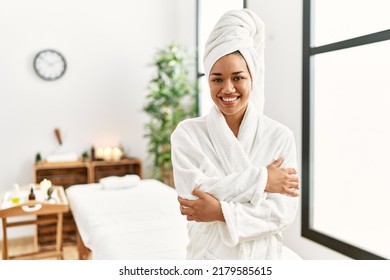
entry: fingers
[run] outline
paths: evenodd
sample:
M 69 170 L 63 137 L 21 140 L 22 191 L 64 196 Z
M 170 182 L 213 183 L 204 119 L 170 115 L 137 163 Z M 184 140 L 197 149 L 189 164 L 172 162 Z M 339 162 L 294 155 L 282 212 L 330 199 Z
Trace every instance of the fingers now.
M 180 211 L 182 215 L 190 216 L 192 211 L 191 212 L 191 208 L 187 207 L 181 205 L 180 207 Z
M 202 198 L 206 195 L 205 192 L 201 191 L 199 187 L 198 187 L 194 188 L 194 189 L 192 193 L 192 195 L 196 196 L 200 198 Z
M 192 207 L 194 202 L 195 201 L 191 200 L 184 199 L 180 197 L 178 197 L 178 200 L 181 206 L 188 207 Z
M 188 215 L 189 213 L 190 208 L 193 208 L 196 202 L 196 200 L 192 200 L 184 199 L 180 197 L 178 197 L 178 200 L 180 204 L 180 210 L 182 215 Z M 196 196 L 200 198 L 203 198 L 207 196 L 207 194 L 199 189 L 200 188 L 195 188 L 192 193 L 195 197 Z
M 180 204 L 180 210 L 181 214 L 187 216 L 187 220 L 195 220 L 193 216 L 193 209 L 195 202 L 195 200 L 190 200 L 184 199 L 180 197 L 178 197 L 178 200 Z
M 292 188 L 288 191 L 288 192 L 287 194 L 294 197 L 298 197 L 299 196 L 299 192 L 298 189 Z
M 270 164 L 271 166 L 276 167 L 280 167 L 282 164 L 284 160 L 283 158 L 280 158 L 276 160 Z M 297 172 L 295 168 L 283 168 L 289 175 L 296 174 L 297 174 Z
M 290 181 L 289 186 L 285 191 L 286 194 L 291 196 L 295 197 L 299 196 L 299 183 L 297 182 L 291 182 Z
M 196 218 L 196 214 L 195 214 L 193 209 L 189 207 L 186 207 L 182 205 L 180 205 L 180 211 L 183 216 L 186 216 L 186 219 L 189 221 L 197 221 L 198 223 L 198 219 Z
M 180 197 L 178 197 L 178 200 L 180 204 L 180 213 L 183 215 L 187 216 L 187 220 L 189 220 L 190 222 L 189 215 L 190 217 L 193 213 L 193 208 L 195 201 L 191 200 L 184 199 Z M 191 220 L 193 220 L 192 218 Z
M 290 187 L 293 189 L 299 190 L 299 183 L 297 182 L 290 182 Z
M 187 216 L 187 220 L 190 221 L 194 221 L 198 222 L 198 221 L 194 216 L 188 215 Z
M 275 167 L 280 167 L 283 162 L 283 158 L 278 158 L 278 159 L 271 163 L 270 165 L 274 166 Z
M 299 180 L 298 176 L 290 176 L 289 179 L 290 177 L 290 182 L 299 182 Z
M 297 173 L 296 169 L 292 168 L 285 168 L 285 171 L 290 175 L 297 174 Z
M 178 196 L 178 200 L 180 204 L 180 213 L 186 217 L 188 221 L 193 221 L 197 222 L 201 221 L 205 222 L 210 221 L 222 221 L 221 216 L 220 218 L 219 212 L 221 212 L 221 208 L 220 203 L 216 198 L 209 194 L 203 191 L 196 187 L 191 194 L 197 197 L 195 200 L 184 199 Z

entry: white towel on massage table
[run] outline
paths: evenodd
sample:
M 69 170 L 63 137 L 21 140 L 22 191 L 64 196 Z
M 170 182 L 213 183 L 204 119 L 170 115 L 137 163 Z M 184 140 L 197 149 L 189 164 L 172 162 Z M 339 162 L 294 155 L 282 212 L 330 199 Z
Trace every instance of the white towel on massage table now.
M 134 174 L 128 174 L 130 175 L 120 176 L 111 176 L 100 179 L 99 182 L 102 186 L 102 188 L 109 190 L 113 189 L 117 189 L 133 187 L 137 186 L 141 180 L 139 176 Z

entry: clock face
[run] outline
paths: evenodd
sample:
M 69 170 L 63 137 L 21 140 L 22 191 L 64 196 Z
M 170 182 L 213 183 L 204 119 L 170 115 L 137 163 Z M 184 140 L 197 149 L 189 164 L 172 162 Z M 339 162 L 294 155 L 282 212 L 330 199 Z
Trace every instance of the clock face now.
M 34 64 L 34 69 L 38 76 L 45 80 L 51 81 L 58 79 L 64 75 L 66 68 L 66 62 L 63 56 L 58 52 L 54 50 L 42 50 L 35 56 L 33 66 Z

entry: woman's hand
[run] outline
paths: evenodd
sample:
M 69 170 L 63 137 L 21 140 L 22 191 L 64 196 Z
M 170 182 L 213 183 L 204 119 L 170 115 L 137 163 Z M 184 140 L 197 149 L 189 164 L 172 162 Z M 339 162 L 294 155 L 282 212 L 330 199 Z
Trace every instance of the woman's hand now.
M 205 222 L 209 222 L 218 221 L 225 222 L 225 220 L 222 212 L 221 205 L 218 199 L 211 195 L 207 193 L 202 191 L 198 188 L 195 188 L 192 193 L 193 195 L 198 197 L 200 199 L 194 200 L 189 200 L 179 197 L 178 200 L 180 204 L 180 210 L 182 215 L 186 215 L 188 221 Z
M 296 197 L 299 196 L 299 180 L 297 176 L 296 177 L 297 171 L 293 168 L 282 168 L 280 167 L 284 159 L 278 159 L 268 166 L 267 165 L 268 174 L 268 178 L 266 186 L 265 191 L 272 193 L 279 193 L 288 195 Z

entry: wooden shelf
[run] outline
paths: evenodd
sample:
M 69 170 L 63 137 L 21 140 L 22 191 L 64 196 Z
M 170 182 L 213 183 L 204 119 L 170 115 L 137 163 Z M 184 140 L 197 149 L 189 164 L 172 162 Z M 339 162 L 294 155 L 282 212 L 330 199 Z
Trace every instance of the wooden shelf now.
M 35 182 L 38 183 L 45 179 L 50 180 L 53 185 L 63 186 L 65 190 L 70 186 L 78 184 L 97 183 L 102 178 L 110 176 L 123 176 L 127 174 L 138 174 L 142 179 L 142 164 L 140 160 L 136 158 L 125 158 L 117 161 L 88 161 L 66 162 L 51 163 L 47 162 L 40 162 L 36 163 L 34 168 Z M 42 248 L 54 246 L 56 237 L 55 233 L 56 229 L 55 222 L 51 224 L 37 225 L 37 238 L 38 246 Z M 77 240 L 76 235 L 76 226 L 71 212 L 64 214 L 63 239 L 63 244 L 75 244 Z M 38 217 L 40 220 L 53 218 L 49 216 Z

